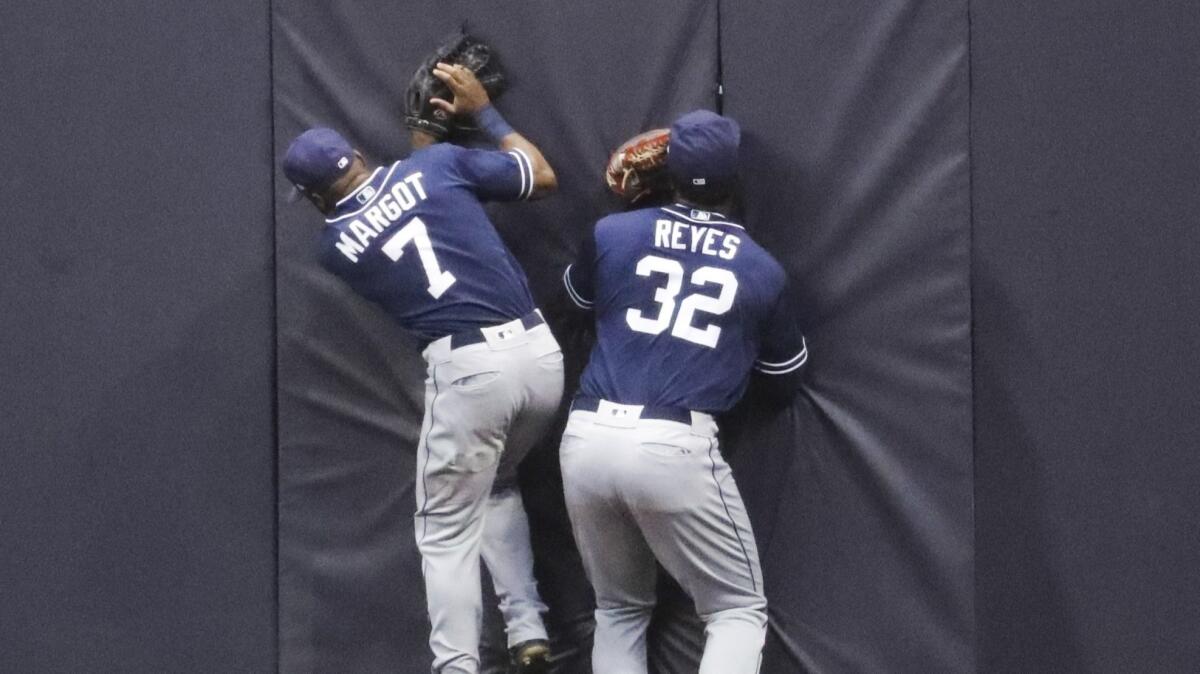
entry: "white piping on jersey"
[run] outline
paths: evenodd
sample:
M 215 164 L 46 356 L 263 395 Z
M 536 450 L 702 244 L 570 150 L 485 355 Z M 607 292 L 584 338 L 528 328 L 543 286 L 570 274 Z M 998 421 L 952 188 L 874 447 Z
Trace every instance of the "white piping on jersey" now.
M 514 157 L 518 165 L 521 182 L 521 184 L 518 195 L 518 199 L 523 199 L 527 184 L 525 168 L 519 153 L 515 151 L 510 151 L 509 154 Z
M 379 196 L 384 193 L 384 189 L 377 189 L 374 195 L 358 209 L 349 213 L 333 218 L 326 218 L 326 223 L 331 224 L 349 218 L 356 216 L 368 209 Z M 382 185 L 386 183 L 401 163 L 397 162 L 390 167 L 381 184 Z M 379 167 L 377 172 L 383 168 Z
M 565 270 L 563 276 L 564 284 L 568 292 L 570 299 L 578 306 L 583 309 L 590 309 L 594 306 L 594 302 L 587 301 L 574 287 L 569 275 L 569 273 L 574 264 L 570 264 Z
M 801 351 L 791 358 L 785 361 L 777 363 L 772 363 L 761 361 L 756 361 L 755 365 L 755 369 L 765 374 L 776 375 L 786 374 L 798 369 L 806 363 L 809 353 L 807 348 L 806 339 L 802 337 L 802 341 L 803 347 Z
M 521 176 L 521 188 L 519 194 L 519 199 L 526 200 L 532 195 L 534 184 L 532 164 L 530 157 L 522 150 L 518 148 L 514 148 L 508 152 L 516 158 Z
M 702 220 L 696 219 L 667 207 L 661 207 L 661 210 L 688 221 L 688 222 L 701 225 L 708 225 L 712 224 L 732 226 L 744 230 L 744 226 L 732 222 L 721 220 Z M 715 215 L 726 217 L 721 213 L 711 212 Z M 682 209 L 688 208 L 677 204 L 676 206 Z
M 382 170 L 382 167 L 377 167 L 366 180 L 361 183 L 351 192 L 340 200 L 336 202 L 335 207 L 340 206 L 348 200 L 352 198 L 372 183 L 377 174 Z

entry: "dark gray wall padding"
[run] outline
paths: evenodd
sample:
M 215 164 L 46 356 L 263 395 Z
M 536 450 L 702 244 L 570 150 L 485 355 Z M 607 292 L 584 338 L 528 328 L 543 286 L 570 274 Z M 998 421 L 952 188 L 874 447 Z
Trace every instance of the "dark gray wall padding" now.
M 269 672 L 275 669 L 274 435 L 271 114 L 267 3 L 220 0 L 206 3 L 74 2 L 5 3 L 0 22 L 0 147 L 4 242 L 0 286 L 0 672 Z
M 721 15 L 726 112 L 745 126 L 745 217 L 751 232 L 783 261 L 802 293 L 800 311 L 810 335 L 811 363 L 803 398 L 784 413 L 751 403 L 738 421 L 733 463 L 758 529 L 773 628 L 763 668 L 764 672 L 969 672 L 973 659 L 971 387 L 970 350 L 967 16 L 963 2 L 829 2 L 724 3 Z
M 1200 41 L 1200 6 L 1193 2 L 1144 3 L 992 1 L 973 1 L 973 133 L 976 459 L 979 669 L 985 672 L 1196 672 L 1200 668 L 1200 415 Z

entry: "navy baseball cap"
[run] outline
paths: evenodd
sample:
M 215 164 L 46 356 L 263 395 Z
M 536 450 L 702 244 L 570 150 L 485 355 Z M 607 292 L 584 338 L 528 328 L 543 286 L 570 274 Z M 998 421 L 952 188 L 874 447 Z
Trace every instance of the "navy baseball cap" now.
M 693 191 L 725 191 L 732 187 L 736 179 L 740 128 L 734 120 L 707 110 L 696 110 L 680 117 L 671 125 L 667 159 L 667 171 L 678 187 Z
M 349 170 L 353 162 L 354 152 L 349 143 L 337 132 L 328 128 L 313 128 L 302 133 L 292 142 L 287 151 L 283 163 L 283 171 L 288 180 L 294 184 L 299 191 L 306 193 L 321 192 L 334 183 L 338 178 Z

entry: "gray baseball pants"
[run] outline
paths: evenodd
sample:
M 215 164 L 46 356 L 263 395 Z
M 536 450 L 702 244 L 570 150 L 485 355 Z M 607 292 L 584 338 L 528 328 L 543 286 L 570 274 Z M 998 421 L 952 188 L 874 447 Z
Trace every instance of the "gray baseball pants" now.
M 566 500 L 574 534 L 597 601 L 593 674 L 646 674 L 646 632 L 655 602 L 656 558 L 689 594 L 706 626 L 706 642 L 699 674 L 753 674 L 758 671 L 768 620 L 757 549 L 746 511 L 730 470 L 718 451 L 715 422 L 709 415 L 691 412 L 692 423 L 641 418 L 642 408 L 600 401 L 597 411 L 573 410 L 560 449 Z
M 483 330 L 484 342 L 452 349 L 450 337 L 433 342 L 423 351 L 428 365 L 423 426 L 418 451 L 415 533 L 422 559 L 431 629 L 430 644 L 434 655 L 433 672 L 475 674 L 479 669 L 478 652 L 482 612 L 480 555 L 493 579 L 510 646 L 531 639 L 547 638 L 541 615 L 546 609 L 535 586 L 528 520 L 516 482 L 516 468 L 536 441 L 545 433 L 558 408 L 563 391 L 563 368 L 560 347 L 545 323 L 527 330 L 519 320 Z

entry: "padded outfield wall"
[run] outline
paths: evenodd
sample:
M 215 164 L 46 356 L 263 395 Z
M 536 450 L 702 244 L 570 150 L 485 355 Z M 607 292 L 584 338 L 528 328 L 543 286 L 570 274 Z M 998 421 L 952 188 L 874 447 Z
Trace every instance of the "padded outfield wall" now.
M 571 386 L 592 338 L 569 310 L 558 280 L 589 225 L 616 206 L 601 187 L 603 159 L 624 138 L 699 106 L 725 111 L 744 126 L 744 220 L 795 280 L 813 357 L 801 396 L 781 408 L 756 391 L 724 420 L 724 442 L 759 538 L 772 619 L 763 672 L 1189 672 L 1200 663 L 1197 558 L 1197 290 L 1200 70 L 1195 3 L 941 1 L 749 3 L 685 0 L 604 3 L 280 1 L 192 6 L 123 1 L 90 8 L 55 2 L 8 8 L 0 25 L 2 155 L 11 161 L 0 189 L 9 204 L 0 296 L 0 475 L 0 669 L 7 671 L 427 671 L 423 585 L 411 529 L 412 477 L 424 368 L 410 338 L 314 265 L 317 214 L 291 202 L 277 162 L 290 137 L 311 124 L 336 126 L 377 162 L 409 151 L 399 117 L 408 74 L 422 55 L 463 22 L 498 48 L 514 85 L 498 107 L 544 150 L 560 176 L 560 194 L 540 203 L 498 206 L 491 212 L 567 352 Z M 587 672 L 591 602 L 563 510 L 554 437 L 548 437 L 522 471 L 541 580 L 564 673 Z M 685 597 L 666 583 L 651 645 L 656 672 L 694 672 L 701 634 Z M 487 616 L 491 668 L 503 638 L 495 611 Z

